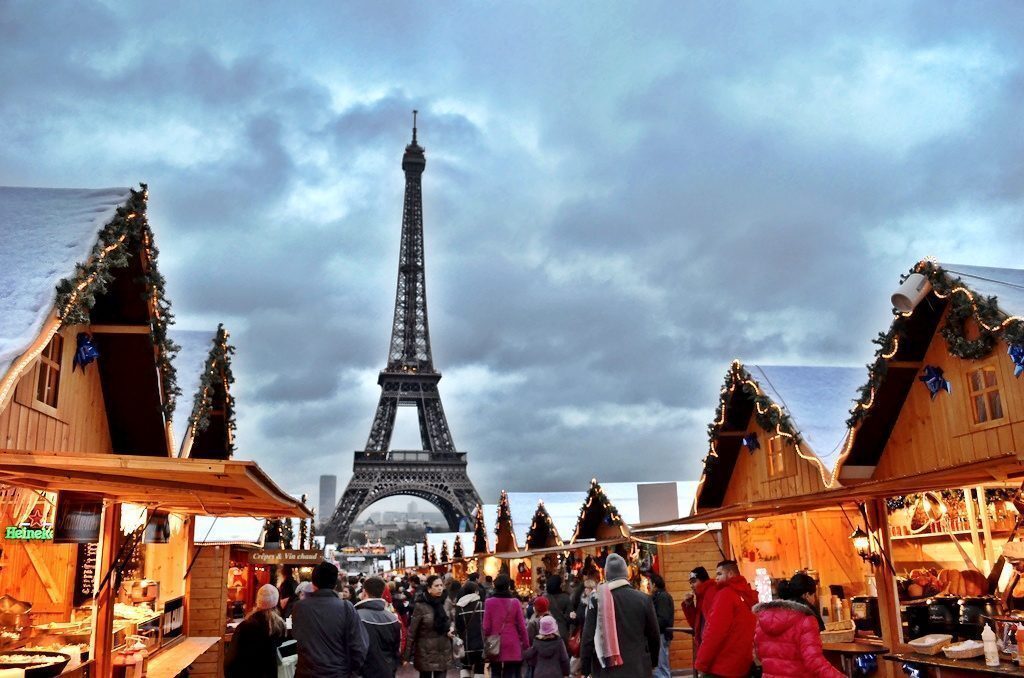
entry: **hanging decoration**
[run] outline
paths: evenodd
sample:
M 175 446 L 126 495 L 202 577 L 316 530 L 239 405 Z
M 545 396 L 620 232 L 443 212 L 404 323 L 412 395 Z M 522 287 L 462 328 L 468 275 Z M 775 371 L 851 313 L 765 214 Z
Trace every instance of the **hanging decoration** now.
M 106 292 L 115 277 L 114 271 L 129 266 L 132 252 L 141 252 L 143 279 L 151 313 L 150 335 L 156 349 L 157 363 L 163 395 L 163 408 L 165 416 L 170 418 L 174 410 L 176 397 L 181 394 L 172 360 L 179 347 L 170 340 L 167 331 L 173 320 L 170 303 L 165 294 L 165 281 L 157 266 L 158 251 L 153 242 L 153 235 L 146 216 L 147 184 L 140 184 L 140 190 L 131 189 L 131 195 L 124 205 L 117 208 L 114 218 L 102 228 L 87 261 L 76 264 L 75 274 L 60 281 L 56 287 L 56 310 L 62 325 L 84 325 L 90 323 L 90 313 L 98 296 Z
M 1008 348 L 1008 353 L 1014 365 L 1014 376 L 1019 377 L 1024 371 L 1024 344 L 1010 344 Z
M 742 437 L 742 445 L 746 447 L 751 454 L 760 448 L 759 440 L 756 433 L 749 433 Z
M 76 337 L 77 345 L 73 360 L 73 371 L 77 368 L 81 367 L 83 372 L 88 365 L 96 360 L 100 355 L 98 351 L 93 344 L 91 335 L 85 332 L 79 332 Z
M 924 374 L 917 379 L 926 385 L 931 395 L 932 400 L 943 390 L 951 394 L 951 383 L 943 377 L 943 371 L 939 366 L 929 365 L 924 367 Z

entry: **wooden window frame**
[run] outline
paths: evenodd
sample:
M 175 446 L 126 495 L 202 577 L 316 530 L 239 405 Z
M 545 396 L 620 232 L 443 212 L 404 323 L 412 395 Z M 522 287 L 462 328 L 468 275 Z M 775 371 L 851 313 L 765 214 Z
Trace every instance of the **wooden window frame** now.
M 1003 395 L 998 366 L 989 361 L 972 365 L 966 370 L 964 375 L 967 410 L 970 417 L 968 422 L 972 431 L 982 430 L 1010 424 L 1006 409 L 1006 400 Z M 990 387 L 983 385 L 981 390 L 973 390 L 972 376 L 979 371 L 984 372 L 991 371 L 995 381 L 994 385 Z M 985 396 L 986 414 L 987 420 L 978 422 L 977 417 L 977 412 L 975 408 L 975 398 L 979 395 Z M 996 419 L 989 416 L 991 405 L 989 394 L 994 393 L 998 394 L 1001 412 L 1001 416 Z
M 768 441 L 765 457 L 766 470 L 769 481 L 781 480 L 793 476 L 796 472 L 794 459 L 787 455 L 787 449 L 792 447 L 791 441 L 788 437 L 780 435 L 768 436 Z M 773 457 L 778 456 L 782 462 L 782 470 L 773 473 Z
M 68 343 L 62 332 L 56 332 L 36 359 L 32 369 L 31 389 L 24 393 L 24 397 L 14 399 L 23 405 L 55 419 L 61 420 L 58 414 L 61 394 L 64 390 L 65 367 L 68 361 Z M 49 355 L 53 341 L 58 338 L 61 343 L 60 351 L 56 363 L 56 390 L 57 394 L 56 407 L 38 399 L 39 387 L 39 380 L 47 364 L 53 362 Z

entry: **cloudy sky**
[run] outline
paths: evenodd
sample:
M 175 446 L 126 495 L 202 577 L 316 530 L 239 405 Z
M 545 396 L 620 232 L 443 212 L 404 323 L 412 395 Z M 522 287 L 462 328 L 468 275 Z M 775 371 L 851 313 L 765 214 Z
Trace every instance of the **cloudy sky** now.
M 179 327 L 199 329 L 225 322 L 237 346 L 240 457 L 256 459 L 289 491 L 314 493 L 319 473 L 349 477 L 353 451 L 364 446 L 377 397 L 376 373 L 385 365 L 393 304 L 404 179 L 399 165 L 415 107 L 428 160 L 424 186 L 429 304 L 434 358 L 455 443 L 470 454 L 470 473 L 486 501 L 500 490 L 583 489 L 588 480 L 697 479 L 717 390 L 731 359 L 781 363 L 864 364 L 872 353 L 871 337 L 888 325 L 889 294 L 899 275 L 924 256 L 978 265 L 1015 266 L 1024 219 L 1024 4 L 1009 2 L 821 2 L 516 3 L 43 2 L 0 0 L 0 185 L 97 188 L 149 182 L 151 218 Z

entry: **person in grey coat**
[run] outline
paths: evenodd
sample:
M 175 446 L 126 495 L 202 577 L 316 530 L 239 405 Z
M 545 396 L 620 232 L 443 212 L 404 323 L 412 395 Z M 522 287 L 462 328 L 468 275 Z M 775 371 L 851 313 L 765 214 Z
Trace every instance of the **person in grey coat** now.
M 364 663 L 368 652 L 368 636 L 356 610 L 350 602 L 339 598 L 334 590 L 338 579 L 338 568 L 330 563 L 322 562 L 314 569 L 312 578 L 315 591 L 304 599 L 295 603 L 292 615 L 292 635 L 297 642 L 298 660 L 295 678 L 349 678 L 358 674 Z
M 588 610 L 582 634 L 580 660 L 583 675 L 605 678 L 650 678 L 659 655 L 662 638 L 651 597 L 629 586 L 627 564 L 621 556 L 612 553 L 607 559 L 605 565 L 605 583 L 599 585 L 593 596 L 593 603 Z M 615 615 L 602 616 L 601 601 L 610 595 Z M 619 651 L 617 656 L 602 656 L 609 650 L 609 639 L 614 634 Z M 605 635 L 605 643 L 595 642 L 595 636 Z
M 369 643 L 368 654 L 359 674 L 364 678 L 393 678 L 401 664 L 401 649 L 402 633 L 401 624 L 396 615 L 387 610 L 382 596 L 386 587 L 384 580 L 372 575 L 363 582 L 362 600 L 355 605 L 356 609 L 368 635 Z

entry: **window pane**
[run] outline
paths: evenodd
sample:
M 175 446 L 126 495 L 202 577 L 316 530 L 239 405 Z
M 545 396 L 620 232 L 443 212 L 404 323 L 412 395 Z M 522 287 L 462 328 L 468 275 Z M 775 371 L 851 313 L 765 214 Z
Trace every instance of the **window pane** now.
M 999 390 L 988 392 L 988 397 L 989 411 L 991 415 L 991 419 L 999 419 L 1003 417 L 1003 413 L 1001 405 L 1001 399 L 1000 397 Z
M 978 395 L 973 397 L 975 413 L 975 419 L 976 423 L 981 423 L 988 420 L 986 409 L 985 400 L 983 395 Z
M 44 403 L 45 401 L 47 373 L 48 371 L 44 363 L 40 362 L 37 366 L 37 384 L 36 399 Z
M 997 385 L 996 378 L 996 374 L 994 369 L 984 369 L 985 384 L 987 388 L 995 387 Z
M 981 374 L 982 370 L 976 370 L 971 372 L 970 376 L 971 386 L 971 390 L 976 392 L 982 390 L 983 386 L 983 379 Z

